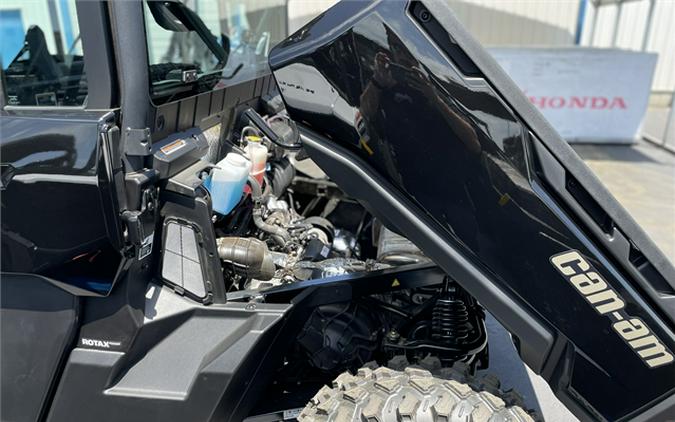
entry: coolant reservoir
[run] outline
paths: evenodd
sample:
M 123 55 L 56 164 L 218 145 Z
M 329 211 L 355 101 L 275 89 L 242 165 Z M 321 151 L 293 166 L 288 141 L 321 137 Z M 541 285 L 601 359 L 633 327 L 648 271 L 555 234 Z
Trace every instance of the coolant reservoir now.
M 252 164 L 250 173 L 260 184 L 262 186 L 265 172 L 268 149 L 262 143 L 262 138 L 255 136 L 246 136 L 247 143 L 245 150 Z
M 225 158 L 216 164 L 205 184 L 211 193 L 213 210 L 218 213 L 224 215 L 228 214 L 237 204 L 241 198 L 246 181 L 251 170 L 251 162 L 242 155 L 235 153 L 228 153 Z

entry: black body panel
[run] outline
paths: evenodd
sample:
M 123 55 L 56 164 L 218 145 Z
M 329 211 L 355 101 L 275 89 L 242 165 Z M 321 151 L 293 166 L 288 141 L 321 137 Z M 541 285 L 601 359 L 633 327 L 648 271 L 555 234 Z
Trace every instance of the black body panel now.
M 140 319 L 133 332 L 133 343 L 128 342 L 108 327 L 119 325 L 112 313 L 89 323 L 99 327 L 84 330 L 87 337 L 80 336 L 78 347 L 72 351 L 66 365 L 47 421 L 95 420 L 106 421 L 124 421 L 241 420 L 253 404 L 253 400 L 242 400 L 266 385 L 256 377 L 266 375 L 265 367 L 275 360 L 267 358 L 270 343 L 274 341 L 279 331 L 277 326 L 290 305 L 262 305 L 250 307 L 243 303 L 203 306 L 177 295 L 167 287 L 150 285 Z M 98 347 L 89 347 L 83 339 L 96 338 L 111 341 L 121 340 L 128 352 Z M 111 298 L 88 298 L 85 306 L 97 307 L 97 301 L 107 301 Z M 140 285 L 140 280 L 129 280 L 130 284 Z M 136 288 L 130 285 L 119 289 Z M 124 299 L 120 298 L 120 305 L 124 306 Z
M 45 112 L 39 117 L 33 112 L 13 111 L 0 117 L 1 132 L 0 149 L 3 166 L 12 166 L 12 178 L 6 181 L 2 194 L 2 271 L 41 274 L 99 293 L 107 293 L 111 288 L 116 269 L 114 256 L 121 247 L 121 232 L 114 200 L 114 190 L 111 184 L 111 162 L 103 132 L 110 115 L 80 111 L 64 112 Z M 104 251 L 113 258 L 107 261 L 111 267 L 107 272 L 108 277 L 82 277 L 86 264 L 78 262 L 78 258 L 99 251 Z
M 3 421 L 37 421 L 46 413 L 45 405 L 49 400 L 60 372 L 61 363 L 67 355 L 75 338 L 79 308 L 79 299 L 40 277 L 27 275 L 3 275 L 0 285 L 0 318 L 2 337 L 0 348 L 2 383 L 0 387 L 2 403 L 0 417 Z
M 669 351 L 675 350 L 673 301 L 675 284 L 674 269 L 500 69 L 465 32 L 443 3 L 388 1 L 369 3 L 344 1 L 329 10 L 275 48 L 269 59 L 291 117 L 315 132 L 307 144 L 310 154 L 341 187 L 361 201 L 375 214 L 410 238 L 515 333 L 525 361 L 546 378 L 562 399 L 581 416 L 615 420 L 636 415 L 671 394 L 675 388 L 675 366 L 672 362 L 650 368 L 612 326 L 628 316 L 642 320 Z M 550 263 L 551 257 L 570 250 L 578 251 L 625 303 L 625 314 L 603 315 Z M 493 287 L 481 282 L 483 276 Z
M 364 295 L 392 291 L 392 281 L 398 280 L 398 289 L 437 285 L 444 279 L 444 272 L 432 265 L 419 265 L 308 281 L 258 292 L 240 292 L 228 296 L 229 303 L 204 306 L 176 294 L 170 287 L 153 284 L 144 289 L 148 275 L 135 264 L 127 272 L 128 276 L 118 282 L 112 294 L 105 298 L 92 297 L 84 299 L 79 338 L 66 364 L 47 421 L 93 420 L 116 421 L 123 417 L 127 421 L 242 421 L 255 406 L 266 407 L 262 395 L 300 330 L 318 305 L 348 302 Z M 264 296 L 264 303 L 246 302 L 252 296 Z M 91 344 L 92 339 L 108 342 L 106 346 Z
M 246 417 L 282 356 L 269 346 L 278 343 L 278 333 L 291 304 L 219 303 L 208 306 L 178 295 L 167 286 L 148 285 L 158 274 L 161 219 L 167 217 L 185 220 L 209 234 L 207 244 L 215 247 L 207 199 L 188 198 L 169 192 L 153 205 L 147 214 L 157 222 L 154 253 L 140 260 L 133 250 L 135 220 L 120 217 L 141 206 L 142 189 L 163 190 L 167 182 L 145 177 L 144 169 L 153 166 L 147 152 L 133 146 L 134 141 L 147 146 L 177 132 L 198 128 L 208 137 L 210 158 L 216 159 L 240 112 L 251 107 L 261 110 L 261 97 L 278 93 L 270 73 L 220 89 L 158 106 L 150 102 L 142 2 L 79 2 L 77 9 L 82 32 L 87 77 L 91 88 L 88 103 L 81 109 L 3 107 L 1 112 L 2 138 L 2 366 L 3 420 L 141 420 L 224 420 L 239 421 Z M 214 302 L 226 301 L 217 255 L 210 249 L 208 277 L 213 284 Z M 72 262 L 90 262 L 96 271 L 104 268 L 93 258 L 100 256 L 117 265 L 104 269 L 109 278 L 101 280 L 98 272 L 83 271 Z M 24 331 L 28 322 L 41 327 Z M 69 300 L 74 304 L 70 310 L 63 304 Z M 0 89 L 0 106 L 5 103 Z M 283 337 L 284 344 L 294 337 Z

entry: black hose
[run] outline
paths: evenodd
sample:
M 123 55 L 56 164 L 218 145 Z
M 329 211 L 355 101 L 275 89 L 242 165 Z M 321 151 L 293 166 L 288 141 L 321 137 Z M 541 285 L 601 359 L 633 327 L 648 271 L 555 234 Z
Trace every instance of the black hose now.
M 254 224 L 261 230 L 270 234 L 273 240 L 282 247 L 286 246 L 287 242 L 291 240 L 291 236 L 286 230 L 281 227 L 266 223 L 262 218 L 262 209 L 263 193 L 259 183 L 254 177 L 249 176 L 248 183 L 251 187 L 253 203 L 254 201 L 253 218 Z
M 283 157 L 283 158 L 275 162 L 272 166 L 271 174 L 272 172 L 271 182 L 272 192 L 277 198 L 282 196 L 286 190 L 291 184 L 295 176 L 296 172 L 295 168 L 287 157 Z

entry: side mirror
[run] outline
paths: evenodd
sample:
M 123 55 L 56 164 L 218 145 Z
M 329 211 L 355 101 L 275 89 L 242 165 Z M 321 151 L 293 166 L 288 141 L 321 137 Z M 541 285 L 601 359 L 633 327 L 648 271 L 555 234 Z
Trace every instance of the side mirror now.
M 228 43 L 228 49 L 226 49 L 218 43 L 217 38 L 212 34 L 198 15 L 192 10 L 180 1 L 174 0 L 164 0 L 162 1 L 148 1 L 147 3 L 153 17 L 160 26 L 165 29 L 176 32 L 182 32 L 193 31 L 199 36 L 218 59 L 221 64 L 226 63 L 229 53 L 229 40 Z M 221 43 L 223 36 L 221 34 Z
M 191 30 L 171 11 L 173 2 L 157 1 L 148 1 L 147 4 L 150 11 L 156 23 L 163 28 L 173 32 L 188 32 Z

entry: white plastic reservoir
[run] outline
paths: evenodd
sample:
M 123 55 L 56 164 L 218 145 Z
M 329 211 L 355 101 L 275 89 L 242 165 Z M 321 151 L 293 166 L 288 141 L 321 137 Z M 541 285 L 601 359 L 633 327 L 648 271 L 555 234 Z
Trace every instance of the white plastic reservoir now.
M 237 204 L 240 200 L 243 192 L 246 181 L 251 170 L 251 162 L 242 155 L 235 153 L 228 153 L 225 158 L 216 164 L 205 184 L 212 196 L 212 206 L 214 211 L 224 215 L 228 214 Z
M 268 149 L 261 142 L 260 138 L 249 136 L 247 138 L 248 142 L 245 148 L 245 151 L 252 163 L 251 171 L 251 175 L 262 185 L 265 172 Z

